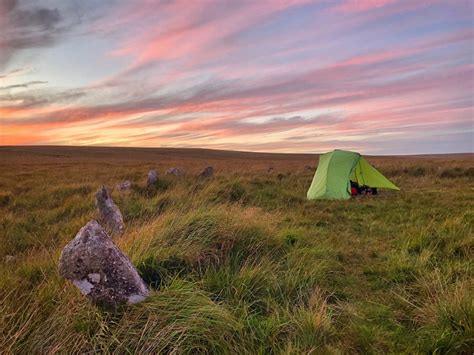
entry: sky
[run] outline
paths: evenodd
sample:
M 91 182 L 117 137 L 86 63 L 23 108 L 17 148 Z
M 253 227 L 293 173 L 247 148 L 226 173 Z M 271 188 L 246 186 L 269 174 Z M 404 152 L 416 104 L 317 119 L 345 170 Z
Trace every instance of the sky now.
M 234 1 L 188 0 L 183 1 L 57 0 L 0 0 L 0 145 L 76 145 L 204 148 L 272 152 L 318 153 L 336 149 L 354 150 L 367 154 L 403 154 L 474 152 L 474 2 L 461 0 L 287 0 Z

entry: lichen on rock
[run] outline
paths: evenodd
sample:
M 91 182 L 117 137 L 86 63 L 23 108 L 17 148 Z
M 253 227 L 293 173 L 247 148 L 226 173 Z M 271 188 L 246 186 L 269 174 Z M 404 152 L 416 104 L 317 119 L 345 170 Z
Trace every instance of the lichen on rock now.
M 80 291 L 84 295 L 90 299 L 93 303 L 109 307 L 115 307 L 122 304 L 130 304 L 139 302 L 147 298 L 149 294 L 147 287 L 129 259 L 116 245 L 97 221 L 92 220 L 83 227 L 72 241 L 66 245 L 62 252 L 59 263 L 59 271 L 62 276 L 71 281 Z

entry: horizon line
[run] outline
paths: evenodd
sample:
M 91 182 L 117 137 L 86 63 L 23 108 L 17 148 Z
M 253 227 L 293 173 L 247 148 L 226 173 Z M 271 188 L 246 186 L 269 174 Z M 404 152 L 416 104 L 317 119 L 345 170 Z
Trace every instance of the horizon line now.
M 206 151 L 229 152 L 255 154 L 289 155 L 321 155 L 338 149 L 340 148 L 336 148 L 322 152 L 279 152 L 240 150 L 225 149 L 188 147 L 168 147 L 164 146 L 154 147 L 126 146 L 91 145 L 63 145 L 47 144 L 43 145 L 35 144 L 13 145 L 0 145 L 0 149 L 5 148 L 84 148 L 99 148 L 108 149 L 112 148 L 121 149 L 144 149 L 149 150 L 162 149 L 185 150 L 201 150 Z M 361 155 L 378 157 L 405 156 L 423 156 L 446 155 L 467 155 L 474 154 L 474 151 L 468 152 L 462 152 L 428 153 L 392 154 L 383 154 L 361 153 Z M 346 149 L 341 149 L 343 150 L 357 152 L 356 150 Z

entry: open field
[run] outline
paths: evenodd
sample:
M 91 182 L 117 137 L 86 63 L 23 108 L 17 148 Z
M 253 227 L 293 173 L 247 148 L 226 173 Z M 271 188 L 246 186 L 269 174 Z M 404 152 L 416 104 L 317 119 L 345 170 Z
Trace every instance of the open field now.
M 340 202 L 306 201 L 305 196 L 314 172 L 304 170 L 305 165 L 317 166 L 317 156 L 227 152 L 202 150 L 50 147 L 2 147 L 0 153 L 0 346 L 4 353 L 108 352 L 113 353 L 328 353 L 472 353 L 474 346 L 473 237 L 474 165 L 473 154 L 400 157 L 366 157 L 370 162 L 401 188 L 400 192 L 380 190 L 380 195 Z M 103 183 L 111 187 L 127 178 L 137 184 L 130 192 L 113 191 L 113 198 L 124 214 L 127 230 L 116 242 L 129 256 L 153 291 L 148 301 L 111 312 L 97 308 L 81 296 L 76 288 L 58 276 L 57 265 L 62 247 L 70 241 L 84 224 L 97 217 L 94 205 L 94 193 Z M 152 192 L 144 190 L 146 175 L 151 167 L 159 170 L 159 180 Z M 215 176 L 208 180 L 196 178 L 196 172 L 208 165 L 215 166 Z M 187 174 L 180 178 L 164 176 L 164 171 L 171 167 L 182 167 Z M 7 262 L 6 255 L 15 257 Z

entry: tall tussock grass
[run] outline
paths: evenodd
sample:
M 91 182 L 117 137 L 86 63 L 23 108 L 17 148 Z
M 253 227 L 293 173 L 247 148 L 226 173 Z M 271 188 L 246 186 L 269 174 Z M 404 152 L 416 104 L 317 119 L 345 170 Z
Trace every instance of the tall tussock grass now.
M 238 154 L 174 160 L 165 154 L 158 159 L 136 152 L 124 158 L 120 153 L 110 161 L 102 157 L 50 157 L 40 161 L 33 155 L 3 163 L 0 175 L 0 348 L 2 353 L 116 353 L 218 354 L 371 353 L 473 353 L 473 215 L 471 210 L 474 185 L 470 160 L 464 158 L 374 158 L 374 165 L 401 187 L 401 192 L 381 191 L 377 197 L 363 197 L 346 201 L 305 201 L 305 195 L 313 174 L 303 168 L 316 163 L 303 156 L 252 157 L 251 164 Z M 90 304 L 73 285 L 61 278 L 56 269 L 61 250 L 90 219 L 95 218 L 94 193 L 103 184 L 112 188 L 127 178 L 135 183 L 130 191 L 113 191 L 112 196 L 124 215 L 127 230 L 115 242 L 130 258 L 152 292 L 145 302 L 110 311 Z M 215 165 L 216 175 L 209 179 L 198 179 L 194 174 L 208 164 Z M 155 167 L 160 172 L 157 184 L 146 188 L 146 172 Z M 165 176 L 161 173 L 173 166 L 183 167 L 187 174 L 179 177 Z

